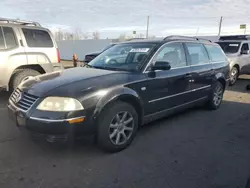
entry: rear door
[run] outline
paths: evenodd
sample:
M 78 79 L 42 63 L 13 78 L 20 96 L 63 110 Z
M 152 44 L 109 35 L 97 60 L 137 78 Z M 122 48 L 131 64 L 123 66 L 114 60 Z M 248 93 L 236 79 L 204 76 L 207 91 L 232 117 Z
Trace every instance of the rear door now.
M 170 109 L 176 108 L 190 102 L 190 95 L 191 97 L 190 88 L 191 90 L 190 83 L 190 78 L 189 76 L 190 72 L 190 68 L 187 64 L 184 47 L 181 42 L 175 42 L 173 43 L 168 43 L 161 47 L 159 51 L 156 54 L 151 63 L 152 65 L 157 61 L 165 61 L 170 63 L 172 69 L 168 70 L 155 71 L 155 77 L 148 77 L 147 90 L 147 99 L 145 111 L 146 115 L 155 113 Z
M 38 64 L 42 66 L 45 70 L 46 72 L 50 72 L 54 70 L 54 66 L 59 66 L 58 61 L 58 50 L 55 42 L 50 34 L 51 33 L 46 30 L 29 28 L 22 28 L 21 31 L 22 32 L 25 39 L 27 56 L 28 60 L 28 64 Z
M 18 32 L 18 29 L 6 26 L 0 26 L 0 76 L 0 87 L 6 87 L 13 72 L 17 67 L 27 64 L 27 60 L 24 47 L 19 44 L 20 36 Z
M 198 99 L 205 98 L 208 94 L 211 89 L 212 84 L 215 72 L 212 63 L 210 62 L 208 54 L 203 44 L 199 43 L 190 42 L 186 42 L 185 44 L 187 51 L 189 64 L 191 69 L 192 81 L 192 89 L 193 91 L 192 100 L 196 100 Z

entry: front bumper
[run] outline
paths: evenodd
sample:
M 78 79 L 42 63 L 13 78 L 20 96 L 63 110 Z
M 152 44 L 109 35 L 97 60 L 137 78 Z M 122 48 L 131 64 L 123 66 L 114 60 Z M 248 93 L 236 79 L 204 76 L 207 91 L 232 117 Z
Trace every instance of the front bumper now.
M 34 134 L 41 135 L 53 136 L 62 137 L 62 136 L 69 137 L 67 136 L 80 137 L 86 135 L 94 134 L 95 132 L 94 124 L 91 118 L 87 118 L 85 115 L 62 119 L 50 119 L 46 117 L 48 117 L 48 113 L 47 111 L 47 116 L 43 116 L 45 115 L 41 113 L 38 116 L 39 112 L 33 113 L 28 113 L 20 110 L 12 104 L 8 103 L 8 113 L 11 120 L 15 123 L 18 128 L 22 129 L 22 128 L 26 129 L 32 133 Z M 72 123 L 72 120 L 76 120 L 78 119 L 82 119 L 84 120 L 80 122 Z M 53 117 L 53 114 L 51 114 L 51 117 Z

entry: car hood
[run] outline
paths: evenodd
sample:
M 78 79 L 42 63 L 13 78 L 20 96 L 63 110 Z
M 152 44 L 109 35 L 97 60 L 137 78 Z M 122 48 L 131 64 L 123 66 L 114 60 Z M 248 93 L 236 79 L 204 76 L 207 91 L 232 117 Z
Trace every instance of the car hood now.
M 87 90 L 91 90 L 95 89 L 96 90 L 105 87 L 110 87 L 110 86 L 127 82 L 130 77 L 128 72 L 111 71 L 107 70 L 89 68 L 81 67 L 67 69 L 65 70 L 41 75 L 30 79 L 22 83 L 18 88 L 34 96 L 43 97 L 54 95 L 59 96 L 73 96 L 80 92 Z

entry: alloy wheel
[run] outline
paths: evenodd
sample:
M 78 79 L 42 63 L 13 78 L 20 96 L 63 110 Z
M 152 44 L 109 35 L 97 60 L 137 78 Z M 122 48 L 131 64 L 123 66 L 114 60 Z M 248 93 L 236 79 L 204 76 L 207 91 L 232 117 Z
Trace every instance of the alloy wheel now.
M 126 143 L 130 138 L 131 137 L 134 130 L 134 119 L 132 115 L 128 112 L 127 111 L 123 111 L 116 114 L 113 118 L 109 126 L 109 137 L 111 142 L 115 145 L 121 145 Z
M 214 91 L 213 100 L 215 106 L 219 106 L 222 101 L 223 97 L 223 86 L 220 84 L 218 84 L 215 89 Z
M 231 72 L 230 75 L 230 80 L 233 85 L 237 80 L 238 72 L 237 68 L 234 67 Z

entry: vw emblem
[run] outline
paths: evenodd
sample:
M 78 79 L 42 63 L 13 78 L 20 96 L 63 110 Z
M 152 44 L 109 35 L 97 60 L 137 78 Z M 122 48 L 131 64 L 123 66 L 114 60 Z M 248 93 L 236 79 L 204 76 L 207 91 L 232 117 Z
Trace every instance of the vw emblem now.
M 20 93 L 18 93 L 15 99 L 16 104 L 17 103 L 21 100 L 22 96 L 22 94 Z

